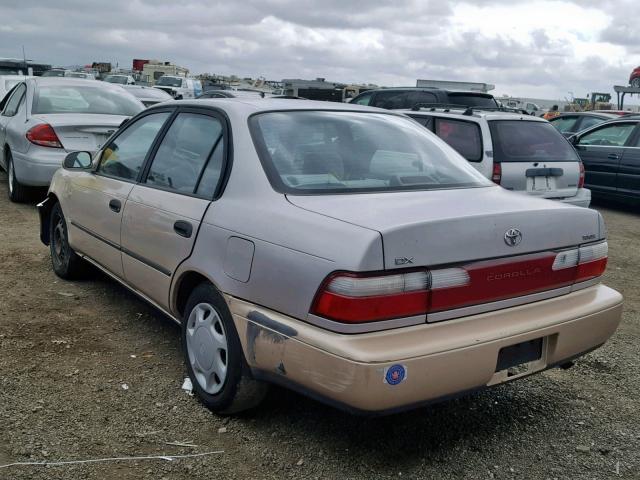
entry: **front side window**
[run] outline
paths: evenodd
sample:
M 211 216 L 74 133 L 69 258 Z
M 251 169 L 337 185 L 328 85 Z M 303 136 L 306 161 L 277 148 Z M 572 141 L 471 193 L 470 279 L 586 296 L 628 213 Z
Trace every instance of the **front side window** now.
M 160 130 L 172 112 L 160 112 L 144 116 L 130 125 L 110 143 L 103 151 L 98 171 L 103 174 L 130 181 L 136 180 L 139 174 L 147 154 Z
M 3 116 L 11 117 L 16 115 L 20 106 L 21 102 L 25 95 L 26 90 L 26 86 L 23 84 L 15 88 L 14 92 L 8 100 L 2 113 Z
M 163 139 L 155 155 L 146 180 L 147 184 L 175 191 L 180 193 L 195 194 L 211 196 L 215 190 L 222 169 L 223 129 L 221 122 L 215 117 L 199 114 L 181 113 L 176 118 Z
M 351 103 L 368 106 L 370 101 L 373 94 L 373 92 L 368 92 L 361 95 Z
M 262 163 L 275 190 L 284 193 L 314 194 L 437 189 L 487 186 L 492 184 L 466 162 L 447 147 L 434 140 L 432 133 L 410 119 L 394 115 L 369 113 L 317 111 L 289 111 L 258 114 L 250 118 L 251 132 Z
M 98 114 L 133 116 L 143 110 L 144 106 L 132 96 L 119 88 L 102 86 L 99 82 L 87 82 L 88 86 L 66 85 L 49 85 L 39 87 L 34 101 L 33 114 L 77 113 Z
M 548 122 L 524 120 L 495 120 L 489 122 L 493 143 L 494 161 L 501 162 L 576 162 L 580 159 L 571 145 L 561 133 Z
M 181 87 L 182 85 L 182 80 L 183 79 L 174 77 L 162 76 L 157 80 L 156 85 L 161 86 L 177 87 Z
M 482 144 L 480 128 L 477 124 L 470 122 L 441 118 L 435 118 L 435 133 L 468 161 L 477 162 L 482 159 Z
M 636 123 L 616 123 L 618 124 L 608 125 L 590 132 L 582 136 L 579 141 L 579 145 L 590 146 L 590 145 L 609 146 L 624 146 L 636 126 Z

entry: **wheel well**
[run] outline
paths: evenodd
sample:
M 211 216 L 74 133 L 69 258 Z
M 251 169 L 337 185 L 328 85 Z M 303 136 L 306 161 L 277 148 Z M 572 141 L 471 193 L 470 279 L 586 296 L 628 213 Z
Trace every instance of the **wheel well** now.
M 45 245 L 49 245 L 50 240 L 49 235 L 50 231 L 49 227 L 51 212 L 54 205 L 59 202 L 58 198 L 55 194 L 50 192 L 46 197 L 51 200 L 45 203 L 43 207 L 39 209 L 40 221 L 40 236 L 41 240 Z
M 176 311 L 181 315 L 183 315 L 190 294 L 196 286 L 202 283 L 212 283 L 205 276 L 197 272 L 191 271 L 184 274 L 181 278 L 177 287 L 176 302 Z

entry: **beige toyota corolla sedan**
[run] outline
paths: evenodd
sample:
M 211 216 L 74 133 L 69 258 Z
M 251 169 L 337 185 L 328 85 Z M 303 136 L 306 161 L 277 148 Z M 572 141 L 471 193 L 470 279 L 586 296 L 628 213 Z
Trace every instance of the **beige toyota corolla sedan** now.
M 39 205 L 42 241 L 50 246 L 53 269 L 61 278 L 75 278 L 89 262 L 182 324 L 185 362 L 196 393 L 215 412 L 233 413 L 259 404 L 269 383 L 276 383 L 354 412 L 388 413 L 443 399 L 564 365 L 605 343 L 621 321 L 622 295 L 600 283 L 607 263 L 606 230 L 601 216 L 596 211 L 510 193 L 486 179 L 438 137 L 404 115 L 367 107 L 295 100 L 220 99 L 163 103 L 143 111 L 118 130 L 93 157 L 87 152 L 71 153 L 54 176 L 47 198 Z

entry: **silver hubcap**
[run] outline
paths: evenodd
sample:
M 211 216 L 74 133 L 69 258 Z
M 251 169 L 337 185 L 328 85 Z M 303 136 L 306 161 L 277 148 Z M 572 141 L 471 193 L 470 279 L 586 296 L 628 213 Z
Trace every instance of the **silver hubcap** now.
M 13 165 L 12 161 L 8 161 L 8 169 L 7 173 L 8 177 L 8 182 L 9 192 L 13 194 L 14 186 Z
M 222 389 L 227 375 L 228 344 L 225 330 L 221 318 L 213 306 L 207 303 L 200 303 L 193 308 L 187 321 L 186 344 L 189 361 L 199 386 L 206 392 L 210 394 L 216 394 Z
M 66 241 L 64 231 L 63 219 L 59 217 L 53 232 L 53 240 L 52 238 L 53 249 L 56 256 L 60 263 L 64 261 Z

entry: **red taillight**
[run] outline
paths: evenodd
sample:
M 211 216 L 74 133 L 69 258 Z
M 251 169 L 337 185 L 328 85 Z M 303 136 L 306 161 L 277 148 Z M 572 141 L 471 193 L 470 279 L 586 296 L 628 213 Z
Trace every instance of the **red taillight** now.
M 492 181 L 497 184 L 499 185 L 501 182 L 502 173 L 501 168 L 501 164 L 496 162 L 494 162 L 493 166 L 492 177 Z
M 471 263 L 461 267 L 432 270 L 415 270 L 385 274 L 336 273 L 327 278 L 318 292 L 311 310 L 312 314 L 345 323 L 360 323 L 420 315 L 506 299 L 572 285 L 601 276 L 606 269 L 608 246 L 605 242 L 559 252 L 547 252 L 514 258 Z
M 356 323 L 389 319 L 423 314 L 428 306 L 428 275 L 426 271 L 417 271 L 398 274 L 378 275 L 362 275 L 347 273 L 334 274 L 325 281 L 318 294 L 314 303 L 313 313 L 331 319 L 348 323 Z
M 580 167 L 580 173 L 579 177 L 578 188 L 582 188 L 584 187 L 585 177 L 585 171 L 584 166 L 582 162 L 579 163 Z
M 48 124 L 40 124 L 29 129 L 26 134 L 26 138 L 32 143 L 41 146 L 56 148 L 63 148 L 63 147 L 53 128 Z

